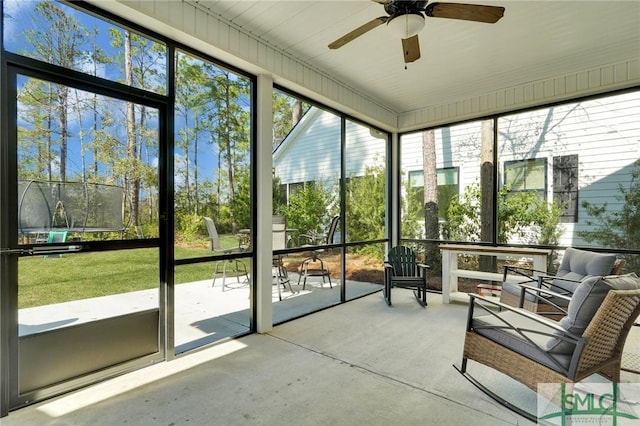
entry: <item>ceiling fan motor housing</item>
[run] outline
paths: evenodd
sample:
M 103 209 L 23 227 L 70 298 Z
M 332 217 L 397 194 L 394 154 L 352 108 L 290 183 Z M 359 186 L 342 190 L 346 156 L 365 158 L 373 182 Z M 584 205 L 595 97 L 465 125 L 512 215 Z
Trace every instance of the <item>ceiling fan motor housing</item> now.
M 393 17 L 411 13 L 416 14 L 420 14 L 425 8 L 428 1 L 424 0 L 415 0 L 411 1 L 401 0 L 388 0 L 384 5 L 385 12 L 393 18 Z

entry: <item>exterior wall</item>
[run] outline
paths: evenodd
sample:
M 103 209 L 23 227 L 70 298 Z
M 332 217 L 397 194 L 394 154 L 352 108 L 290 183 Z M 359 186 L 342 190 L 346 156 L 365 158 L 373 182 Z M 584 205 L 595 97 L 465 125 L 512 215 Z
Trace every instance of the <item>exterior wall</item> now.
M 340 141 L 341 135 L 341 117 L 312 106 L 300 122 L 274 152 L 273 163 L 276 176 L 280 178 L 282 184 L 301 183 L 311 181 L 322 181 L 325 187 L 330 187 L 340 177 L 341 165 Z M 348 153 L 352 146 L 357 147 L 357 154 L 346 155 L 346 163 L 347 177 L 364 175 L 367 166 L 378 165 L 384 165 L 384 159 L 377 156 L 378 148 L 365 142 L 371 141 L 372 136 L 369 128 L 347 121 L 345 127 L 346 149 Z M 363 147 L 368 145 L 370 149 Z
M 459 185 L 461 189 L 473 183 L 480 175 L 480 143 L 481 121 L 475 121 L 435 130 L 436 159 L 437 169 L 455 167 L 459 169 Z M 422 170 L 423 166 L 422 147 L 422 132 L 403 135 L 401 141 L 401 166 L 402 180 L 407 181 L 409 172 Z M 403 193 L 406 189 L 402 187 Z
M 274 154 L 273 164 L 276 176 L 280 178 L 282 184 L 301 183 L 311 181 L 321 181 L 328 185 L 340 176 L 340 157 L 341 117 L 313 107 L 305 115 L 301 121 L 276 150 Z
M 347 120 L 345 127 L 345 144 L 346 156 L 345 165 L 347 178 L 354 176 L 361 176 L 365 174 L 367 167 L 377 166 L 386 167 L 386 154 L 387 134 L 379 134 L 366 126 L 352 122 Z
M 629 185 L 634 162 L 640 157 L 640 91 L 608 98 L 597 99 L 571 104 L 567 104 L 504 118 L 499 121 L 499 129 L 509 128 L 512 135 L 524 135 L 533 131 L 526 128 L 536 122 L 538 126 L 547 124 L 547 129 L 543 131 L 543 140 L 532 139 L 515 147 L 503 137 L 499 138 L 499 147 L 500 171 L 504 171 L 504 161 L 528 158 L 547 158 L 547 200 L 553 200 L 553 157 L 572 154 L 578 154 L 578 186 L 579 194 L 577 223 L 563 223 L 564 232 L 560 241 L 560 245 L 590 245 L 577 236 L 577 232 L 589 229 L 584 220 L 588 217 L 586 210 L 581 205 L 581 201 L 585 200 L 598 205 L 607 204 L 607 212 L 619 211 L 624 203 L 616 197 L 620 195 L 618 184 Z M 511 118 L 517 119 L 519 126 L 510 125 Z
M 578 154 L 578 180 L 579 202 L 585 200 L 598 205 L 607 203 L 608 211 L 619 211 L 623 203 L 615 197 L 619 194 L 618 185 L 630 182 L 633 162 L 640 157 L 640 92 L 633 92 L 612 97 L 568 104 L 502 117 L 498 120 L 498 161 L 500 186 L 504 184 L 505 162 L 537 158 L 547 160 L 546 193 L 547 200 L 553 200 L 553 161 L 555 157 Z M 319 180 L 330 186 L 340 175 L 340 117 L 313 107 L 274 155 L 274 167 L 283 184 Z M 437 168 L 458 168 L 460 194 L 467 187 L 480 179 L 480 149 L 481 121 L 473 121 L 453 126 L 435 129 Z M 409 172 L 422 170 L 422 132 L 416 132 L 402 136 L 401 151 L 401 174 L 403 183 L 408 180 Z M 578 204 L 578 222 L 560 224 L 564 230 L 559 244 L 569 246 L 590 245 L 577 236 L 577 231 L 588 230 L 586 209 Z M 364 175 L 366 165 L 375 164 L 375 154 L 364 151 L 361 156 L 347 155 L 349 176 Z M 372 138 L 368 128 L 347 124 L 347 140 L 360 141 Z M 406 187 L 401 185 L 402 195 L 406 196 Z

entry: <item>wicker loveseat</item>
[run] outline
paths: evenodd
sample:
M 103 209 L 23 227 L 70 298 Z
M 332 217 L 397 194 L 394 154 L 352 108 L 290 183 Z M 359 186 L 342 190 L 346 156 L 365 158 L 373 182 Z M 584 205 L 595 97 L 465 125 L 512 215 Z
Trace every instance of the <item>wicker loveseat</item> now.
M 588 278 L 579 285 L 571 298 L 533 287 L 525 287 L 521 290 L 530 294 L 545 293 L 559 298 L 566 297 L 568 304 L 567 315 L 558 322 L 520 308 L 516 308 L 476 295 L 471 296 L 462 363 L 459 371 L 484 392 L 509 408 L 534 420 L 531 415 L 504 400 L 475 380 L 467 371 L 469 359 L 506 374 L 535 391 L 538 383 L 574 383 L 594 374 L 599 374 L 614 382 L 619 382 L 622 352 L 628 332 L 640 312 L 640 280 L 634 273 L 626 275 Z

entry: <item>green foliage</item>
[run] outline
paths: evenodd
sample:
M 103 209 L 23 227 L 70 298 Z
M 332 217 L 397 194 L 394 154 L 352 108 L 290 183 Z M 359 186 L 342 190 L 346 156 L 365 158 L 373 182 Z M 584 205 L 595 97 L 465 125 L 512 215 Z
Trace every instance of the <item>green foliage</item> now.
M 479 182 L 465 187 L 463 196 L 452 199 L 446 214 L 444 229 L 448 239 L 462 241 L 480 241 L 480 195 L 481 195 Z
M 175 211 L 186 214 L 190 213 L 213 217 L 220 233 L 234 233 L 239 229 L 250 227 L 250 177 L 248 169 L 249 153 L 249 111 L 248 104 L 250 89 L 248 81 L 203 60 L 182 53 L 178 55 L 176 94 L 176 119 L 182 126 L 176 136 L 175 173 L 177 177 L 175 188 Z M 202 176 L 202 158 L 212 154 L 218 159 L 217 164 L 211 164 L 215 172 L 215 180 Z
M 273 146 L 276 147 L 287 135 L 293 126 L 292 119 L 292 106 L 293 104 L 290 97 L 280 92 L 274 91 L 272 96 L 273 104 L 273 138 Z
M 411 236 L 417 236 L 421 235 L 424 228 L 424 207 L 422 202 L 423 198 L 421 194 L 423 190 L 420 188 L 411 187 L 408 181 L 405 186 L 405 191 L 408 195 L 406 202 L 403 198 L 402 202 L 401 200 L 403 209 L 401 228 L 404 235 Z
M 273 148 L 277 147 L 286 137 L 295 125 L 293 121 L 293 116 L 294 106 L 300 107 L 302 114 L 306 113 L 311 106 L 311 105 L 298 99 L 292 97 L 284 93 L 275 90 L 272 97 L 273 113 Z
M 206 228 L 202 216 L 195 214 L 188 213 L 186 214 L 180 214 L 176 215 L 176 228 L 183 241 L 190 242 L 196 241 L 202 239 L 202 234 L 207 235 Z
M 386 176 L 384 168 L 380 166 L 366 167 L 364 176 L 350 178 L 346 186 L 346 206 L 347 228 L 346 233 L 351 241 L 362 241 L 383 239 L 385 235 L 385 198 Z M 378 243 L 374 245 L 367 245 L 357 250 L 358 253 L 374 256 L 381 261 L 384 257 L 384 247 Z
M 561 234 L 560 219 L 561 209 L 557 204 L 549 203 L 534 192 L 524 191 L 512 192 L 504 186 L 498 193 L 498 242 L 508 243 L 513 237 L 531 244 L 546 245 L 556 245 Z
M 520 191 L 516 192 L 510 191 L 508 187 L 503 187 L 498 192 L 498 242 L 507 243 L 513 239 L 519 239 L 531 244 L 546 245 L 556 245 L 562 231 L 560 224 L 561 207 L 553 203 L 548 203 L 534 192 Z M 449 234 L 449 239 L 463 241 L 480 241 L 480 228 L 481 224 L 480 207 L 480 197 L 481 193 L 479 181 L 466 187 L 463 196 L 453 199 L 446 214 L 445 232 Z
M 618 185 L 619 194 L 614 197 L 623 204 L 619 211 L 608 211 L 608 206 L 606 202 L 601 205 L 597 205 L 586 201 L 582 201 L 582 206 L 593 219 L 584 220 L 586 224 L 594 229 L 579 231 L 576 234 L 588 242 L 598 242 L 604 247 L 637 250 L 640 239 L 640 160 L 636 160 L 631 175 L 631 179 L 626 188 L 622 183 Z M 640 266 L 640 256 L 628 256 L 627 261 L 629 270 L 638 270 Z
M 219 234 L 228 234 L 233 233 L 232 217 L 232 213 L 230 208 L 227 204 L 223 204 L 218 207 L 217 215 L 214 215 L 213 219 L 216 225 L 216 228 Z
M 82 48 L 89 38 L 90 33 L 75 17 L 65 13 L 64 8 L 59 7 L 56 2 L 35 2 L 34 13 L 34 29 L 25 30 L 25 38 L 34 47 L 22 53 L 34 58 L 75 70 L 84 70 L 89 61 L 88 57 L 82 54 Z
M 237 189 L 235 197 L 230 202 L 230 207 L 233 214 L 233 221 L 235 229 L 232 230 L 236 233 L 238 229 L 251 228 L 250 182 L 250 175 L 248 169 L 240 170 L 236 175 Z
M 560 220 L 565 206 L 554 203 L 550 204 L 536 196 L 537 198 L 531 213 L 532 219 L 532 231 L 530 235 L 535 238 L 529 238 L 529 243 L 543 245 L 557 245 L 564 229 L 560 224 Z
M 308 182 L 304 186 L 294 193 L 290 195 L 289 204 L 283 212 L 287 222 L 287 226 L 291 228 L 297 229 L 299 233 L 317 233 L 325 231 L 324 226 L 329 223 L 328 212 L 327 212 L 330 200 L 330 195 L 324 189 L 322 183 L 318 182 Z
M 279 177 L 275 176 L 272 181 L 272 194 L 273 200 L 272 209 L 273 209 L 272 213 L 276 215 L 280 215 L 285 211 L 286 205 L 286 193 L 284 188 Z

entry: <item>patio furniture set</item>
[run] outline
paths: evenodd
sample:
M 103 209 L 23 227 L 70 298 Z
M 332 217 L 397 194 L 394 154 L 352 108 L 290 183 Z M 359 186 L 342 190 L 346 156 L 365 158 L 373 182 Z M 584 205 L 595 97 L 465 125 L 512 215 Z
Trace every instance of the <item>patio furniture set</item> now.
M 623 366 L 623 357 L 626 340 L 640 313 L 640 279 L 635 273 L 621 274 L 625 261 L 611 254 L 567 248 L 556 274 L 548 275 L 545 269 L 504 266 L 500 298 L 467 293 L 469 308 L 461 364 L 453 366 L 479 389 L 504 406 L 535 422 L 537 416 L 515 405 L 497 391 L 491 389 L 469 373 L 470 360 L 500 372 L 537 392 L 540 383 L 567 383 L 572 385 L 597 374 L 614 383 L 620 383 L 621 370 L 633 371 Z M 395 247 L 390 251 L 385 268 L 384 300 L 391 306 L 391 291 L 392 287 L 413 288 L 420 305 L 426 306 L 426 275 L 427 265 L 417 265 L 413 252 L 405 247 Z M 478 247 L 465 248 L 457 247 L 444 247 L 450 251 L 471 251 L 484 254 Z M 447 300 L 448 293 L 443 290 L 443 301 Z M 404 286 L 405 279 L 411 285 Z M 443 260 L 443 279 L 445 265 Z
M 521 408 L 515 406 L 477 380 L 468 372 L 470 360 L 505 374 L 535 391 L 540 383 L 576 383 L 596 373 L 615 383 L 619 383 L 626 339 L 640 312 L 640 278 L 634 273 L 621 275 L 625 262 L 612 254 L 567 248 L 556 273 L 550 276 L 546 270 L 548 250 L 520 248 L 453 245 L 442 245 L 443 261 L 443 303 L 460 299 L 457 283 L 459 277 L 503 282 L 499 291 L 488 285 L 479 285 L 479 294 L 466 294 L 469 309 L 461 364 L 454 366 L 461 374 L 482 391 L 508 408 L 534 421 L 537 417 Z M 404 246 L 391 247 L 385 260 L 383 297 L 388 305 L 392 305 L 392 289 L 411 289 L 421 306 L 427 307 L 427 282 L 429 266 L 421 263 L 413 250 Z M 459 269 L 457 257 L 460 253 L 492 256 L 521 255 L 533 258 L 533 268 L 506 264 L 501 274 Z M 316 248 L 300 267 L 300 279 L 305 284 L 308 276 L 318 276 L 331 281 L 329 269 L 320 256 L 324 250 Z M 274 278 L 280 294 L 280 286 L 291 285 L 280 255 L 273 255 Z M 286 248 L 286 227 L 284 221 L 274 217 L 274 251 Z M 320 238 L 309 238 L 309 247 L 332 243 L 339 221 L 339 215 L 332 219 L 328 232 Z M 246 269 L 239 269 L 238 261 L 225 260 L 222 272 L 226 274 L 226 264 L 233 261 L 235 271 L 246 276 Z M 230 253 L 216 246 L 215 232 L 212 238 L 212 250 Z
M 313 248 L 311 252 L 311 256 L 302 261 L 299 271 L 298 285 L 302 282 L 304 291 L 308 277 L 321 277 L 323 285 L 327 280 L 332 289 L 330 269 L 320 255 L 326 251 L 322 248 Z M 250 246 L 250 230 L 241 228 L 237 246 L 223 248 L 220 243 L 220 238 L 213 220 L 208 217 L 204 217 L 212 252 L 224 255 L 246 251 Z M 240 280 L 243 276 L 247 284 L 249 280 L 249 273 L 244 262 L 237 259 L 227 259 L 216 262 L 213 284 L 215 284 L 215 277 L 222 273 L 222 290 L 228 287 L 227 282 L 227 270 L 240 284 Z M 328 245 L 332 243 L 339 225 L 340 216 L 336 215 L 332 218 L 326 233 L 316 234 L 300 234 L 298 238 L 300 247 L 314 247 L 320 245 Z M 287 227 L 284 216 L 274 215 L 272 219 L 272 235 L 273 243 L 272 247 L 273 251 L 283 250 L 290 246 L 291 241 L 290 234 L 298 230 Z M 282 254 L 273 254 L 272 265 L 274 282 L 277 286 L 279 299 L 282 300 L 281 286 L 293 293 L 288 272 L 284 264 Z

